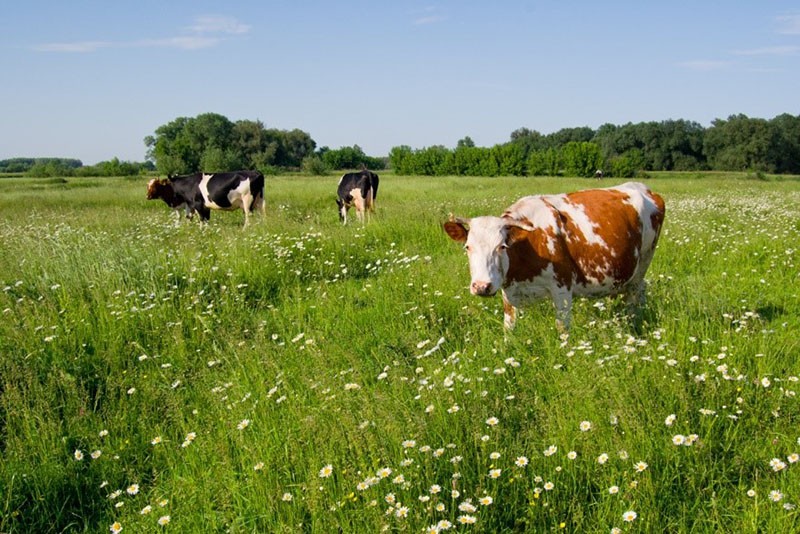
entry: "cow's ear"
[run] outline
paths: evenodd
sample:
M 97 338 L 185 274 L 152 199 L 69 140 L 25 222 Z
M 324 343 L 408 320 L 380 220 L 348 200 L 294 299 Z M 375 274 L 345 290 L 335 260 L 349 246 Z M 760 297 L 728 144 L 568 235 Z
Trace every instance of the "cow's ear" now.
M 507 234 L 506 245 L 510 246 L 519 241 L 524 240 L 532 228 L 526 226 L 513 224 L 507 226 Z
M 468 233 L 468 230 L 464 223 L 460 222 L 452 221 L 447 221 L 443 226 L 445 231 L 450 237 L 452 239 L 458 242 L 466 242 Z

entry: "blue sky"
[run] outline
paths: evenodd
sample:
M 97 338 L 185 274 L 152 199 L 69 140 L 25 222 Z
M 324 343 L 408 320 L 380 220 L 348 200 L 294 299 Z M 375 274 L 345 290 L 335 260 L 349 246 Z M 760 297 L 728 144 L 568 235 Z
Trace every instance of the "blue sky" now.
M 233 120 L 257 119 L 274 128 L 306 130 L 321 147 L 361 146 L 367 154 L 380 157 L 399 144 L 419 148 L 436 144 L 451 147 L 468 135 L 481 147 L 505 142 L 521 126 L 547 133 L 570 127 L 686 118 L 708 127 L 713 119 L 739 113 L 768 119 L 782 113 L 800 114 L 800 4 L 796 1 L 511 1 L 226 1 L 4 1 L 0 10 L 4 23 L 0 38 L 0 157 L 75 157 L 90 165 L 106 159 L 145 160 L 144 137 L 174 118 L 215 111 Z

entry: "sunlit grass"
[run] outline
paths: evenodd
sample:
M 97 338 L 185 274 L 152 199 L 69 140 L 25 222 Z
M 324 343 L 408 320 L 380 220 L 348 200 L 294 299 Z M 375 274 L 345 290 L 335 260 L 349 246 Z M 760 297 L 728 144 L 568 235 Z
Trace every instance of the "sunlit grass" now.
M 787 532 L 798 529 L 796 504 L 800 501 L 798 403 L 800 185 L 796 180 L 766 183 L 721 176 L 707 178 L 659 177 L 648 183 L 668 201 L 665 228 L 651 269 L 644 329 L 638 332 L 624 322 L 621 303 L 613 299 L 576 301 L 570 338 L 559 338 L 551 305 L 545 301 L 523 311 L 513 335 L 503 336 L 500 300 L 471 298 L 464 254 L 439 227 L 450 211 L 463 216 L 498 213 L 520 195 L 594 187 L 595 181 L 570 179 L 386 177 L 382 176 L 377 213 L 369 225 L 339 225 L 333 200 L 337 178 L 278 177 L 267 180 L 267 217 L 243 231 L 241 213 L 214 213 L 208 226 L 176 221 L 164 204 L 144 200 L 144 181 L 89 179 L 43 184 L 20 179 L 0 182 L 0 447 L 0 532 L 125 531 L 342 532 L 413 531 L 754 531 Z

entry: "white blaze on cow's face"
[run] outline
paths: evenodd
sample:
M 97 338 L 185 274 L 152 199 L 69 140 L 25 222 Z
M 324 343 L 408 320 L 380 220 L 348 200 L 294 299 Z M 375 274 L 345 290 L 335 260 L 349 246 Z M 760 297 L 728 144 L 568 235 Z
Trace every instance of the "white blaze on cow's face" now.
M 468 258 L 471 278 L 470 291 L 475 296 L 492 296 L 502 288 L 509 265 L 507 250 L 507 222 L 498 217 L 484 216 L 486 217 L 475 217 L 469 221 L 469 228 L 464 245 Z

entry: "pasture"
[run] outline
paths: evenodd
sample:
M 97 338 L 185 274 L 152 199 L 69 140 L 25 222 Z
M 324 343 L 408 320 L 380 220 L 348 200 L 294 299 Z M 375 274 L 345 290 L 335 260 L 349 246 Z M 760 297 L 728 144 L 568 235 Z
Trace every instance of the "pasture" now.
M 648 302 L 640 331 L 627 324 L 619 299 L 575 300 L 570 336 L 559 337 L 549 300 L 523 310 L 511 335 L 503 336 L 501 300 L 471 297 L 465 253 L 440 228 L 447 215 L 498 214 L 520 196 L 616 184 L 613 179 L 402 177 L 382 173 L 376 213 L 368 225 L 339 225 L 335 201 L 337 177 L 267 177 L 267 216 L 242 229 L 242 212 L 212 213 L 209 225 L 182 222 L 161 202 L 144 200 L 146 179 L 0 179 L 0 532 L 322 532 L 788 532 L 800 530 L 800 407 L 797 399 L 800 340 L 800 180 L 761 181 L 733 175 L 662 175 L 645 182 L 666 200 L 666 220 L 648 277 Z

